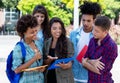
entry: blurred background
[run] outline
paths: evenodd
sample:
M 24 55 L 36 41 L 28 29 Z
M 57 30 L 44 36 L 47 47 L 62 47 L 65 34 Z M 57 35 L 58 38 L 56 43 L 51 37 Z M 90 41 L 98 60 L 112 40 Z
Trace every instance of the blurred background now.
M 119 67 L 120 61 L 120 0 L 0 0 L 0 78 L 0 83 L 9 83 L 5 74 L 6 60 L 7 57 L 9 53 L 13 48 L 16 42 L 20 39 L 17 35 L 16 31 L 15 30 L 16 23 L 17 21 L 22 15 L 27 14 L 31 14 L 33 10 L 33 9 L 36 5 L 41 4 L 45 6 L 48 12 L 50 18 L 57 16 L 55 17 L 60 17 L 63 21 L 65 24 L 65 26 L 67 31 L 67 35 L 69 38 L 69 33 L 75 28 L 79 28 L 73 26 L 74 22 L 74 9 L 76 5 L 75 2 L 78 2 L 79 6 L 85 1 L 89 1 L 96 2 L 100 4 L 102 8 L 102 10 L 101 14 L 104 15 L 108 16 L 111 20 L 112 23 L 111 28 L 109 33 L 113 39 L 118 45 L 119 50 L 118 51 L 119 55 L 116 60 L 114 64 L 113 68 L 111 72 L 113 73 L 113 78 L 115 81 L 115 83 L 120 83 L 120 65 Z M 78 20 L 79 25 L 77 26 L 81 26 L 81 14 L 79 8 L 78 10 L 79 14 L 78 16 L 79 22 Z
M 37 4 L 41 4 L 45 6 L 48 12 L 49 16 L 49 18 L 51 18 L 55 16 L 60 17 L 63 21 L 64 22 L 66 27 L 68 37 L 72 29 L 76 28 L 78 27 L 73 27 L 74 21 L 74 11 L 77 4 L 74 3 L 77 2 L 79 7 L 85 1 L 89 1 L 96 2 L 100 4 L 102 8 L 102 10 L 101 14 L 104 15 L 108 16 L 111 19 L 112 23 L 110 33 L 113 39 L 119 44 L 120 44 L 120 0 L 0 0 L 0 35 L 16 35 L 15 26 L 17 21 L 22 15 L 27 14 L 31 14 L 33 10 L 33 9 Z M 79 17 L 79 26 L 81 25 L 80 18 L 81 18 L 81 14 L 79 8 L 78 10 L 79 14 L 78 19 Z M 76 18 L 75 22 L 77 20 Z

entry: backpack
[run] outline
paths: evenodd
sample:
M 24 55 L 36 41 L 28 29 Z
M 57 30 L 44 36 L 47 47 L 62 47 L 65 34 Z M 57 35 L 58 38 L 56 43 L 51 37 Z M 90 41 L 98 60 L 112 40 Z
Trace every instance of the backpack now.
M 13 49 L 8 56 L 7 61 L 6 70 L 6 74 L 10 82 L 11 83 L 19 83 L 19 79 L 20 79 L 22 73 L 20 73 L 16 74 L 12 69 L 12 64 L 13 58 L 12 57 L 13 53 Z M 24 60 L 26 55 L 26 52 L 24 44 L 20 41 L 18 42 L 17 42 L 16 46 L 18 43 L 21 47 L 21 49 L 23 60 Z M 25 61 L 23 61 L 23 62 L 24 62 Z

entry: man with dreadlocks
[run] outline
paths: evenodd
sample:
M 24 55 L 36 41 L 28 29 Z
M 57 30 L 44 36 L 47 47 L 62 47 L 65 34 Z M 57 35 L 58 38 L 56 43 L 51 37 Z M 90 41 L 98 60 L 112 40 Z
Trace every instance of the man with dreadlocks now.
M 93 26 L 94 21 L 97 15 L 100 14 L 101 10 L 101 8 L 99 4 L 91 2 L 84 2 L 84 4 L 80 6 L 80 8 L 82 16 L 81 20 L 82 24 L 82 26 L 81 27 L 76 29 L 77 30 L 72 31 L 70 35 L 70 40 L 73 42 L 74 46 L 75 53 L 74 54 L 74 59 L 72 68 L 74 76 L 75 83 L 87 83 L 88 81 L 88 70 L 83 67 L 81 63 L 76 60 L 76 58 L 79 53 L 80 51 L 81 53 L 82 48 L 86 45 L 88 45 L 90 40 L 93 36 L 92 32 Z

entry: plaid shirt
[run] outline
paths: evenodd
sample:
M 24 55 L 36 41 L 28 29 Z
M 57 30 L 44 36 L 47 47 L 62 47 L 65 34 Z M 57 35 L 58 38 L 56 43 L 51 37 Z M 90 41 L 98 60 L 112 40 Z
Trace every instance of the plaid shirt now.
M 118 54 L 117 53 L 117 46 L 114 41 L 113 41 L 109 35 L 107 35 L 101 42 L 101 43 L 100 47 L 97 43 L 98 40 L 93 38 L 91 39 L 89 44 L 88 49 L 86 53 L 85 58 L 88 57 L 86 58 L 93 59 L 97 59 L 102 56 L 102 58 L 103 59 L 99 60 L 105 64 L 105 69 L 104 69 L 100 71 L 101 73 L 101 75 L 99 75 L 93 72 L 89 71 L 89 82 L 87 83 L 113 83 L 113 81 L 111 77 L 112 75 L 110 71 L 112 68 L 114 62 Z

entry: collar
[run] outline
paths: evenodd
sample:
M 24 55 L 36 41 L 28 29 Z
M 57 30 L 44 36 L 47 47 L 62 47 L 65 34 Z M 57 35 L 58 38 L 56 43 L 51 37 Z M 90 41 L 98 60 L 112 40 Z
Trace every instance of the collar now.
M 77 38 L 76 36 L 77 39 L 78 37 L 78 40 L 81 35 L 82 29 L 83 31 L 83 26 L 76 29 Z M 93 36 L 93 33 L 91 31 L 90 33 L 90 38 L 94 37 Z
M 83 26 L 76 29 L 77 34 L 81 35 L 81 31 L 83 30 Z M 92 31 L 89 33 L 92 34 Z
M 81 31 L 83 30 L 83 26 L 76 29 L 77 34 L 81 35 Z
M 101 45 L 103 45 L 110 39 L 110 35 L 108 33 L 102 41 L 101 40 Z M 98 40 L 99 39 L 94 39 L 96 44 L 97 44 Z

